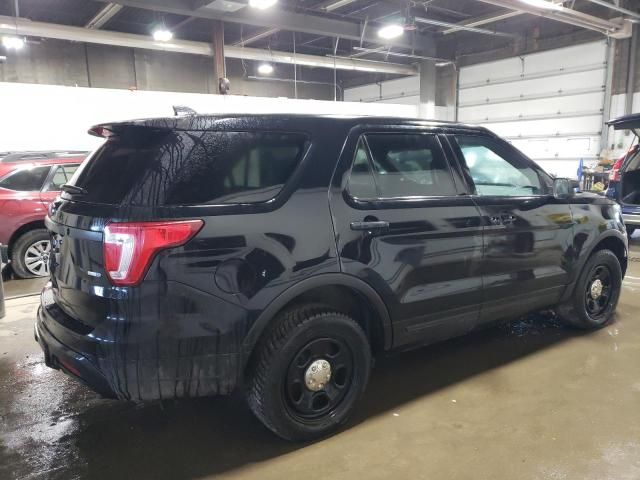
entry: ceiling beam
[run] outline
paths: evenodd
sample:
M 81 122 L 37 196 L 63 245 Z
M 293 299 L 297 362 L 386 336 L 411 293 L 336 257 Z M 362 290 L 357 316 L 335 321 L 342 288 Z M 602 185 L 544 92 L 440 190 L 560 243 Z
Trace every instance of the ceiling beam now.
M 586 0 L 594 4 L 596 4 L 627 15 L 636 19 L 640 19 L 640 13 L 632 11 L 628 9 L 620 7 L 619 5 L 615 5 L 604 0 Z
M 519 11 L 508 10 L 501 13 L 496 13 L 489 15 L 475 18 L 460 22 L 455 26 L 442 31 L 441 33 L 446 35 L 452 33 L 463 30 L 467 27 L 477 27 L 488 24 L 525 14 L 525 12 Z
M 86 23 L 85 28 L 91 28 L 100 29 L 114 17 L 123 7 L 120 5 L 113 3 L 109 3 L 102 8 Z
M 622 26 L 607 20 L 571 9 L 556 4 L 553 9 L 547 9 L 532 6 L 522 1 L 512 0 L 479 0 L 479 1 L 497 6 L 538 16 L 555 20 L 564 23 L 600 32 L 606 35 L 614 33 L 622 28 Z
M 472 32 L 497 36 L 512 37 L 517 37 L 518 35 L 480 28 L 469 26 L 461 26 L 461 25 L 428 18 L 420 17 L 415 17 L 414 19 L 416 23 L 420 23 L 444 27 L 455 28 L 461 30 Z
M 155 41 L 151 36 L 124 33 L 49 23 L 32 21 L 22 18 L 0 16 L 0 34 L 21 35 L 107 45 L 209 56 L 213 56 L 213 51 L 211 43 L 182 40 L 174 40 L 167 42 Z M 329 57 L 253 48 L 232 46 L 225 46 L 225 57 L 313 67 L 346 70 L 385 73 L 400 75 L 417 75 L 417 70 L 414 66 L 401 64 L 358 59 L 340 58 L 329 58 Z
M 265 30 L 264 30 L 250 36 L 234 43 L 234 45 L 239 46 L 244 46 L 255 42 L 264 38 L 266 38 L 279 32 L 281 30 L 277 28 L 270 28 Z
M 359 41 L 362 36 L 362 24 L 357 22 L 323 16 L 295 12 L 276 6 L 266 10 L 257 11 L 248 7 L 234 12 L 225 12 L 211 7 L 207 5 L 193 9 L 191 0 L 120 0 L 116 2 L 122 5 L 162 12 L 188 16 L 192 16 L 261 27 L 277 28 L 285 30 Z M 382 41 L 371 28 L 364 32 L 363 41 L 420 50 L 434 50 L 434 42 L 430 35 L 406 34 L 396 39 Z

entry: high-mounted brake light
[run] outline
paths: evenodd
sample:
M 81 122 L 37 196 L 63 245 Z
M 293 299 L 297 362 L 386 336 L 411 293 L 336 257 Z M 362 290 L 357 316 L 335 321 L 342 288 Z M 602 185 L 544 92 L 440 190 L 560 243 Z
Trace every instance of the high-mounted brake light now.
M 89 134 L 94 136 L 103 138 L 107 138 L 113 135 L 112 131 L 105 127 L 101 126 L 98 125 L 91 128 L 88 131 Z
M 160 250 L 183 245 L 196 235 L 203 225 L 203 220 L 191 220 L 189 221 L 148 222 L 108 223 L 104 230 L 104 242 L 103 246 L 105 270 L 113 285 L 118 286 L 133 286 L 138 284 L 144 277 L 152 260 Z

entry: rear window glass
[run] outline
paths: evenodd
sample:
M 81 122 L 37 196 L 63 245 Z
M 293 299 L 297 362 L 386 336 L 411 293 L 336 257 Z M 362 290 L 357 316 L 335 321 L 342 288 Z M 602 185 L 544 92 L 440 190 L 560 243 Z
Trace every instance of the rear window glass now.
M 40 191 L 50 170 L 50 166 L 43 166 L 19 170 L 11 174 L 10 174 L 0 181 L 0 188 L 3 188 L 16 191 Z
M 77 200 L 98 203 L 136 205 L 187 205 L 253 203 L 268 201 L 278 194 L 292 174 L 307 148 L 308 141 L 305 135 L 292 133 L 254 132 L 156 131 L 146 128 L 129 128 L 123 134 L 110 138 L 83 166 L 71 182 L 85 189 L 87 193 L 73 196 Z

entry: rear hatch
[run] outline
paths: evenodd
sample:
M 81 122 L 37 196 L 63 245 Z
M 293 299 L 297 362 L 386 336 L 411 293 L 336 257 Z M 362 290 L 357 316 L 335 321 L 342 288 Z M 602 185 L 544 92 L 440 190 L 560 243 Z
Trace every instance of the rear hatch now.
M 47 226 L 51 232 L 53 249 L 50 264 L 53 300 L 66 314 L 81 322 L 89 329 L 94 328 L 108 314 L 113 314 L 113 299 L 123 299 L 133 294 L 128 287 L 139 283 L 114 280 L 120 269 L 112 266 L 139 260 L 139 251 L 132 249 L 128 257 L 124 253 L 129 233 L 121 231 L 124 225 L 134 228 L 148 228 L 150 224 L 182 223 L 182 230 L 171 232 L 172 238 L 181 235 L 188 240 L 194 236 L 202 225 L 202 218 L 232 208 L 237 213 L 257 202 L 266 202 L 277 194 L 298 163 L 307 144 L 307 138 L 302 134 L 248 131 L 179 130 L 167 119 L 167 127 L 162 126 L 162 121 L 144 125 L 126 123 L 94 127 L 90 132 L 105 138 L 105 143 L 83 163 L 63 191 L 59 199 L 51 204 Z M 148 267 L 140 276 L 152 282 L 161 274 Z M 248 173 L 249 166 L 257 164 L 261 167 Z M 153 231 L 153 242 L 162 236 Z M 147 244 L 145 239 L 134 244 Z
M 624 208 L 625 206 L 628 213 L 640 213 L 640 149 L 637 142 L 640 137 L 640 114 L 633 114 L 617 118 L 606 123 L 616 130 L 629 130 L 634 136 L 629 148 L 619 169 L 620 181 L 618 197 Z

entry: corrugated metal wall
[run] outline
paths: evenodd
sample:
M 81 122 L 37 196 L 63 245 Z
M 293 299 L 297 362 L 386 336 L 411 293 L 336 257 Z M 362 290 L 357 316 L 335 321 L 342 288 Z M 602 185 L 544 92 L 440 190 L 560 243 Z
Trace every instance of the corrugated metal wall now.
M 581 157 L 587 162 L 596 160 L 601 150 L 600 139 L 605 92 L 607 44 L 600 41 L 460 68 L 458 119 L 463 122 L 483 125 L 506 138 L 550 172 L 560 175 L 575 174 L 575 166 Z

